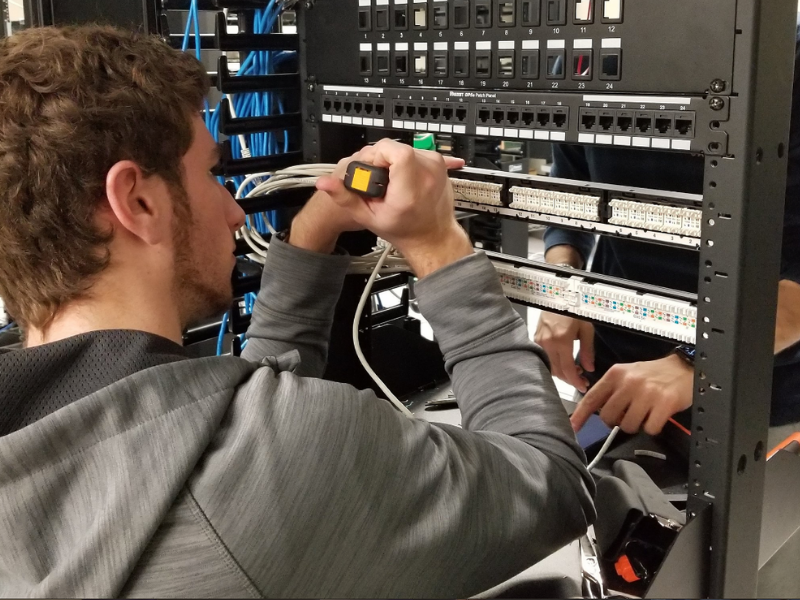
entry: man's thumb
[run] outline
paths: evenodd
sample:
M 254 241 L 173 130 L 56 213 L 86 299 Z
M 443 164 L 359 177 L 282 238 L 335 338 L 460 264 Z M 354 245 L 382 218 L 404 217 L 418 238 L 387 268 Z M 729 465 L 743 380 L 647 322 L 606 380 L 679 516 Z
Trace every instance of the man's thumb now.
M 336 204 L 349 212 L 352 218 L 365 227 L 369 227 L 369 220 L 371 213 L 365 203 L 364 199 L 347 189 L 344 185 L 342 180 L 334 176 L 322 176 L 317 180 L 316 187 L 319 191 L 325 192 L 333 201 Z
M 345 188 L 342 180 L 337 177 L 330 175 L 326 175 L 318 178 L 316 185 L 316 188 L 321 191 L 328 193 L 333 198 L 341 197 L 349 193 L 347 189 Z

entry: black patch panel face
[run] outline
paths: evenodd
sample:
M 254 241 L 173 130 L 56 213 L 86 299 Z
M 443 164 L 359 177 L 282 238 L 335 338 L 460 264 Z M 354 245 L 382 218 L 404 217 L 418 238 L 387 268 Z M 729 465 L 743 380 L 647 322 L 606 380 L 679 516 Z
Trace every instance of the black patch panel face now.
M 707 99 L 695 97 L 674 97 L 548 93 L 525 93 L 451 90 L 432 90 L 321 85 L 309 97 L 316 122 L 373 127 L 382 129 L 455 134 L 512 139 L 591 144 L 619 147 L 694 152 L 726 152 L 725 136 L 709 125 L 699 128 L 698 123 L 714 123 L 725 115 L 710 110 Z
M 736 24 L 735 0 L 498 0 L 318 0 L 300 11 L 305 40 L 308 73 L 321 83 L 389 87 L 421 87 L 455 89 L 583 91 L 625 93 L 701 95 L 708 91 L 713 80 L 731 82 Z M 654 116 L 653 127 L 668 130 L 667 117 Z

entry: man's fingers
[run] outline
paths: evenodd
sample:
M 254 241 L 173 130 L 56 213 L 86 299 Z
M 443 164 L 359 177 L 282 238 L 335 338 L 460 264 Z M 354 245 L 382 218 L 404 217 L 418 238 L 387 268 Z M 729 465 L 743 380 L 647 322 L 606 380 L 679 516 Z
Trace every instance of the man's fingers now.
M 580 363 L 584 370 L 590 372 L 594 372 L 595 368 L 594 333 L 594 327 L 588 324 L 582 324 L 579 335 L 580 346 L 579 357 Z
M 570 418 L 570 420 L 573 430 L 576 432 L 582 429 L 588 419 L 594 411 L 592 410 L 586 402 L 586 397 L 584 397 L 578 404 Z
M 609 398 L 605 401 L 603 406 L 599 413 L 600 418 L 610 427 L 618 426 L 623 417 L 626 413 L 631 403 L 631 398 L 621 390 L 617 390 L 611 394 Z
M 375 166 L 382 167 L 389 167 L 402 166 L 411 163 L 415 160 L 415 150 L 411 147 L 407 145 L 387 139 L 382 139 L 374 145 L 365 148 L 362 152 L 365 156 L 361 159 Z
M 347 191 L 343 184 L 342 180 L 336 177 L 327 175 L 318 178 L 316 185 L 316 188 L 320 191 L 325 192 L 332 196 Z
M 556 345 L 546 341 L 535 340 L 535 343 L 539 344 L 547 355 L 550 361 L 552 376 L 563 380 L 563 374 Z
M 672 416 L 671 410 L 666 406 L 658 406 L 651 411 L 649 416 L 644 424 L 644 429 L 647 434 L 653 436 L 661 432 L 666 423 Z
M 458 158 L 444 155 L 436 151 L 420 150 L 416 150 L 418 158 L 431 161 L 438 165 L 443 164 L 448 170 L 464 168 L 465 164 L 465 160 Z
M 367 227 L 372 213 L 368 208 L 361 197 L 349 191 L 344 185 L 343 181 L 337 177 L 333 176 L 324 176 L 319 178 L 316 184 L 317 189 L 328 194 L 337 205 L 350 211 L 352 218 L 362 225 Z
M 559 365 L 562 375 L 561 379 L 568 383 L 583 393 L 587 392 L 587 387 L 584 380 L 580 375 L 580 371 L 578 367 L 575 363 L 571 352 L 572 348 L 567 349 L 561 347 L 557 353 Z
M 631 434 L 637 433 L 642 427 L 651 411 L 652 407 L 647 398 L 635 397 L 630 401 L 624 414 L 619 421 L 620 428 L 625 432 Z M 606 406 L 608 407 L 613 401 L 613 397 Z
M 609 399 L 614 390 L 613 383 L 609 381 L 607 376 L 601 379 L 593 388 L 588 391 L 577 407 L 570 419 L 574 430 L 577 431 L 581 429 L 590 416 L 592 414 L 604 406 Z
M 448 170 L 454 170 L 463 168 L 465 165 L 465 161 L 462 159 L 448 156 L 444 156 L 445 164 Z

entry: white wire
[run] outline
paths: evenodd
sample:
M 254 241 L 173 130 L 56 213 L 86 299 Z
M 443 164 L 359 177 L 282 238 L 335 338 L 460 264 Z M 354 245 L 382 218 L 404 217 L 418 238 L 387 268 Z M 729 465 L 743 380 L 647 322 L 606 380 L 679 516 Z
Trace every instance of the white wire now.
M 240 142 L 242 158 L 251 158 L 251 153 L 247 144 L 245 136 L 240 134 L 238 137 Z M 234 95 L 229 95 L 229 106 L 232 118 L 236 120 L 237 116 L 235 109 Z
M 598 453 L 595 457 L 589 464 L 587 468 L 590 471 L 594 469 L 606 453 L 616 437 L 620 430 L 620 426 L 615 426 Z
M 290 167 L 279 171 L 253 174 L 247 177 L 239 187 L 236 194 L 237 200 L 246 197 L 265 196 L 284 189 L 311 188 L 315 186 L 319 177 L 332 173 L 336 166 L 332 164 L 309 164 Z M 264 264 L 269 244 L 255 229 L 245 224 L 239 232 L 238 238 L 243 239 L 253 252 L 247 256 L 258 263 Z M 362 257 L 353 258 L 349 272 L 353 274 L 371 275 L 383 250 L 379 249 Z M 379 271 L 384 274 L 408 272 L 410 267 L 403 257 L 391 254 L 384 261 Z M 262 217 L 271 234 L 277 233 L 266 214 L 262 213 Z M 245 195 L 245 189 L 255 181 L 256 186 Z
M 388 245 L 381 255 L 368 281 L 360 300 L 355 314 L 352 331 L 354 347 L 359 360 L 364 368 L 373 380 L 386 395 L 399 411 L 409 417 L 413 417 L 413 415 L 391 391 L 370 366 L 366 359 L 361 348 L 358 335 L 359 331 L 359 322 L 366 304 L 370 296 L 375 281 L 384 263 L 393 249 L 391 245 Z

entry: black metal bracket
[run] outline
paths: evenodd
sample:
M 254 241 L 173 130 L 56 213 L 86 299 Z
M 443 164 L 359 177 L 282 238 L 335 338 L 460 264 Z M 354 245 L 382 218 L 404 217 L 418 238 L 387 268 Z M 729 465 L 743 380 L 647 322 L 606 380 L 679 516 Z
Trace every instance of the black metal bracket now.
M 302 163 L 302 152 L 298 151 L 243 159 L 233 159 L 230 141 L 220 143 L 222 158 L 215 172 L 226 177 L 233 177 L 274 171 Z
M 251 76 L 236 76 L 231 74 L 228 65 L 227 57 L 221 56 L 218 63 L 217 87 L 222 93 L 229 94 L 285 90 L 299 90 L 301 85 L 300 76 L 296 74 L 282 74 Z
M 240 199 L 236 201 L 247 215 L 287 208 L 291 208 L 303 206 L 314 192 L 313 188 L 297 188 L 285 190 L 277 191 L 271 194 Z
M 219 129 L 220 133 L 229 136 L 268 131 L 292 129 L 302 127 L 302 117 L 300 113 L 292 113 L 260 117 L 238 118 L 234 119 L 231 115 L 229 99 L 225 98 L 221 103 L 220 108 Z
M 218 10 L 224 8 L 239 10 L 254 10 L 264 8 L 269 4 L 269 0 L 198 0 L 198 10 Z M 192 0 L 162 0 L 162 10 L 189 10 Z
M 234 34 L 228 34 L 226 15 L 222 12 L 218 12 L 216 18 L 215 47 L 223 51 L 299 51 L 299 37 L 295 34 L 277 34 L 273 33 L 265 34 L 242 33 Z

